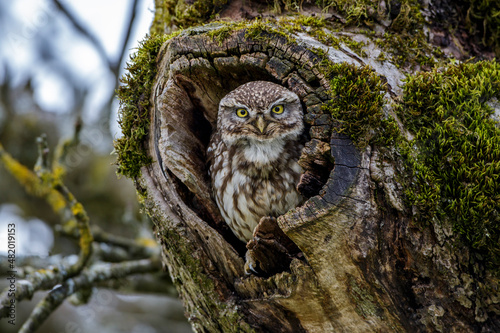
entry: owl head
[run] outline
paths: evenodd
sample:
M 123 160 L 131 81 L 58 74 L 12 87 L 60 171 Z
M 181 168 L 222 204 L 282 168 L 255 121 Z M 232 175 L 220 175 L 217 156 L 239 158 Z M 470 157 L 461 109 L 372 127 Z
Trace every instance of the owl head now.
M 228 145 L 256 141 L 263 142 L 273 140 L 287 140 L 296 138 L 301 135 L 304 127 L 302 106 L 298 96 L 291 91 L 280 85 L 265 81 L 253 81 L 242 85 L 229 93 L 220 101 L 218 114 L 217 127 L 222 136 L 222 140 Z

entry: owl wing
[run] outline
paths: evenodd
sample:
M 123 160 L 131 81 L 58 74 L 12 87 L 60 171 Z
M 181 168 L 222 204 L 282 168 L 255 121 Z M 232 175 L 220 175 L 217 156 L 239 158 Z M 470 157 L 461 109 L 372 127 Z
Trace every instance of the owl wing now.
M 221 141 L 222 141 L 220 133 L 217 131 L 215 132 L 214 132 L 210 140 L 207 151 L 207 160 L 209 175 L 211 178 L 211 170 L 218 154 L 220 150 Z

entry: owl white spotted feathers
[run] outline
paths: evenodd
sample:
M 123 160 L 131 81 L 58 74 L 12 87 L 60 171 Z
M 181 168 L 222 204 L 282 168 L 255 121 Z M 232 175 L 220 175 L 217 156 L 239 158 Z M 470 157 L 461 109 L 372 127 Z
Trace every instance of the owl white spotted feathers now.
M 275 218 L 302 203 L 303 198 L 296 188 L 302 169 L 297 163 L 303 147 L 302 136 L 304 128 L 301 102 L 296 94 L 280 85 L 265 81 L 253 81 L 240 86 L 228 94 L 220 101 L 217 122 L 217 128 L 212 136 L 207 153 L 210 165 L 209 170 L 215 199 L 224 220 L 239 239 L 246 242 L 252 238 L 253 231 L 262 217 L 271 216 Z

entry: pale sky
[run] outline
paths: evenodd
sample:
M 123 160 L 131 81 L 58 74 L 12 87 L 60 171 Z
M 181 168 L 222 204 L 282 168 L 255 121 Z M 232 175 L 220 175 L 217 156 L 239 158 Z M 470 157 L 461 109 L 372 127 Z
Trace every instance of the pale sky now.
M 0 64 L 7 63 L 14 75 L 13 82 L 18 83 L 24 82 L 27 76 L 32 75 L 36 101 L 46 110 L 63 113 L 73 98 L 67 95 L 66 82 L 53 73 L 53 66 L 64 65 L 71 70 L 74 77 L 87 83 L 90 88 L 90 98 L 87 102 L 84 115 L 92 118 L 92 110 L 97 110 L 106 97 L 106 92 L 113 87 L 113 78 L 103 65 L 102 59 L 86 39 L 81 37 L 63 17 L 49 0 L 16 0 L 0 9 L 6 11 L 10 21 L 0 25 L 4 36 L 0 42 Z M 118 0 L 63 0 L 63 2 L 81 22 L 87 28 L 101 41 L 108 55 L 114 60 L 118 57 L 125 27 L 132 1 Z M 148 32 L 153 16 L 154 0 L 141 0 L 136 19 L 136 28 L 133 34 L 133 44 L 129 46 L 131 53 Z M 35 51 L 41 34 L 51 34 L 56 42 L 56 47 L 46 51 L 58 54 L 58 64 L 44 62 Z M 3 68 L 0 66 L 0 80 L 3 76 Z

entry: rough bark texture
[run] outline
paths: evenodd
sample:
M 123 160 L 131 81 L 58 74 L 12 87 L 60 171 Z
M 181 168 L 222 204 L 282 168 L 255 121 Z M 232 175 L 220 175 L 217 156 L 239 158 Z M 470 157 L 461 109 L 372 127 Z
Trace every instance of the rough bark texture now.
M 468 249 L 462 252 L 455 247 L 457 236 L 445 222 L 424 229 L 415 224 L 412 208 L 405 200 L 402 178 L 405 170 L 393 148 L 380 144 L 358 145 L 347 135 L 338 133 L 339 124 L 331 116 L 325 105 L 333 98 L 329 65 L 342 64 L 361 68 L 369 64 L 376 75 L 387 82 L 382 108 L 386 114 L 397 118 L 391 107 L 401 97 L 404 72 L 389 61 L 375 61 L 382 52 L 366 35 L 341 32 L 332 35 L 365 42 L 365 52 L 356 52 L 344 44 L 334 47 L 323 44 L 304 26 L 301 32 L 284 32 L 277 24 L 267 23 L 234 25 L 217 23 L 183 31 L 163 44 L 156 59 L 156 75 L 150 95 L 150 125 L 145 148 L 153 163 L 143 167 L 136 183 L 147 211 L 155 223 L 157 235 L 162 244 L 164 261 L 179 291 L 194 329 L 199 332 L 405 332 L 427 331 L 491 332 L 500 330 L 498 284 L 490 274 L 479 282 L 465 266 Z M 305 204 L 278 218 L 278 225 L 304 254 L 291 260 L 290 267 L 268 278 L 244 275 L 244 247 L 224 226 L 211 196 L 205 153 L 210 134 L 215 125 L 219 99 L 238 86 L 252 80 L 267 80 L 281 84 L 296 92 L 303 102 L 310 139 L 302 153 L 301 164 L 306 170 L 298 187 L 310 197 Z M 485 298 L 475 294 L 479 283 L 489 286 L 492 295 Z M 399 123 L 401 134 L 411 136 Z

